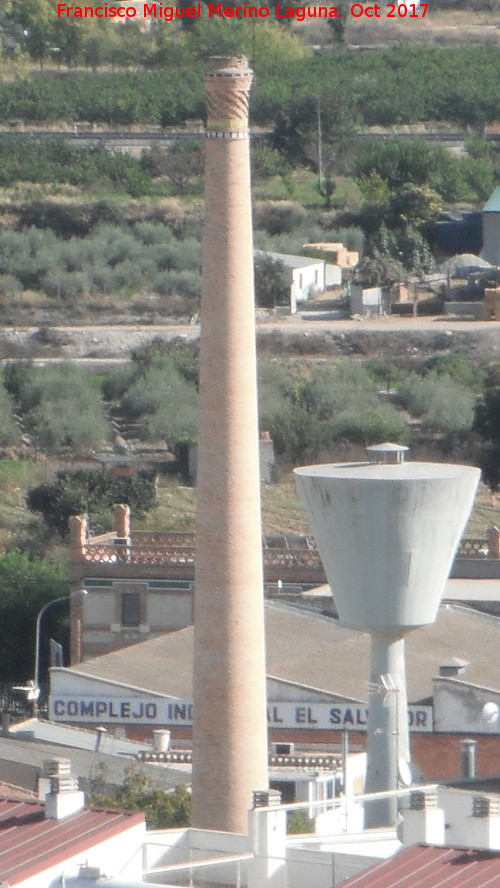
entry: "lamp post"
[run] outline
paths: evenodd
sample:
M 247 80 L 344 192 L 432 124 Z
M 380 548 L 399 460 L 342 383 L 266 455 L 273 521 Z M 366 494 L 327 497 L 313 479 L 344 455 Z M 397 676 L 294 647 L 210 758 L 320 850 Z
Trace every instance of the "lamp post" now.
M 34 707 L 37 708 L 40 691 L 39 677 L 40 667 L 41 628 L 43 616 L 50 607 L 63 601 L 71 600 L 74 595 L 87 595 L 87 590 L 82 588 L 73 592 L 66 596 L 59 597 L 50 601 L 42 607 L 38 613 L 36 621 L 35 648 L 34 671 Z

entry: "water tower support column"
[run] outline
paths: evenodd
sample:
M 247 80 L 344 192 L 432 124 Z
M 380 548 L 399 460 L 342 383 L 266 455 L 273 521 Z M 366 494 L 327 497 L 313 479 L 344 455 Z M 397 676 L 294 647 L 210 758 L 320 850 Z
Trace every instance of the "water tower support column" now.
M 368 731 L 367 736 L 367 769 L 365 791 L 371 794 L 397 788 L 399 763 L 402 759 L 408 763 L 410 759 L 405 672 L 405 656 L 404 641 L 381 635 L 372 635 L 371 654 Z M 397 824 L 397 799 L 395 797 L 368 803 L 365 812 L 365 826 L 371 828 Z

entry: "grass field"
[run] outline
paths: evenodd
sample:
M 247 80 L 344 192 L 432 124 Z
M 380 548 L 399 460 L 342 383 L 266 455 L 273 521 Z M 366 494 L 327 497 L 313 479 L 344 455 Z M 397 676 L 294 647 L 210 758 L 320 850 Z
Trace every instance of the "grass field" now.
M 262 493 L 263 531 L 267 534 L 279 533 L 302 534 L 310 534 L 308 524 L 298 499 L 292 474 L 287 474 L 277 484 L 264 486 Z M 158 506 L 141 525 L 144 529 L 167 530 L 195 530 L 195 489 L 170 482 L 165 486 L 160 488 Z M 465 535 L 482 538 L 487 528 L 500 523 L 500 497 L 481 485 L 476 501 L 475 508 L 468 525 Z
M 42 519 L 28 510 L 25 503 L 26 489 L 49 479 L 54 467 L 49 463 L 0 460 L 0 552 L 22 540 L 43 536 Z M 160 483 L 157 506 L 144 518 L 133 522 L 134 529 L 161 531 L 195 531 L 196 509 L 195 489 L 172 479 L 163 479 Z M 290 473 L 283 476 L 279 483 L 264 486 L 262 490 L 263 533 L 310 534 L 309 526 L 298 500 L 293 477 Z M 483 538 L 488 527 L 500 524 L 500 496 L 481 486 L 465 536 Z M 54 539 L 54 552 L 61 553 L 61 540 Z M 36 552 L 41 546 L 33 546 Z

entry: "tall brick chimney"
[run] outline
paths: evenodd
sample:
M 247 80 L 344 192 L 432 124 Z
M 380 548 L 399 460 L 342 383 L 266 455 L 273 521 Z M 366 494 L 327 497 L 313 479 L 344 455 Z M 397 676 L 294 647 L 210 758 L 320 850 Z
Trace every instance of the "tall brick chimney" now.
M 213 58 L 205 77 L 207 105 L 204 238 L 200 357 L 200 417 L 197 490 L 198 504 L 194 625 L 193 827 L 247 833 L 247 812 L 251 808 L 253 791 L 267 788 L 267 745 L 263 589 L 261 537 L 253 261 L 248 120 L 248 100 L 253 74 L 244 58 Z

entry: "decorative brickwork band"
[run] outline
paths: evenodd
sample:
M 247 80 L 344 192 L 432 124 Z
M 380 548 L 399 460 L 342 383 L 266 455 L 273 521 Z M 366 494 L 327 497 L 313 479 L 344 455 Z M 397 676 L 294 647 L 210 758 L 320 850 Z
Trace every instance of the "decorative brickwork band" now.
M 213 132 L 224 133 L 224 138 L 242 138 L 242 133 L 246 133 L 248 126 L 248 113 L 249 97 L 253 74 L 245 58 L 217 58 L 211 60 L 205 75 L 207 112 L 207 137 L 214 137 Z
M 213 130 L 211 131 L 206 131 L 205 136 L 209 139 L 249 139 L 249 132 L 233 132 L 225 131 Z

